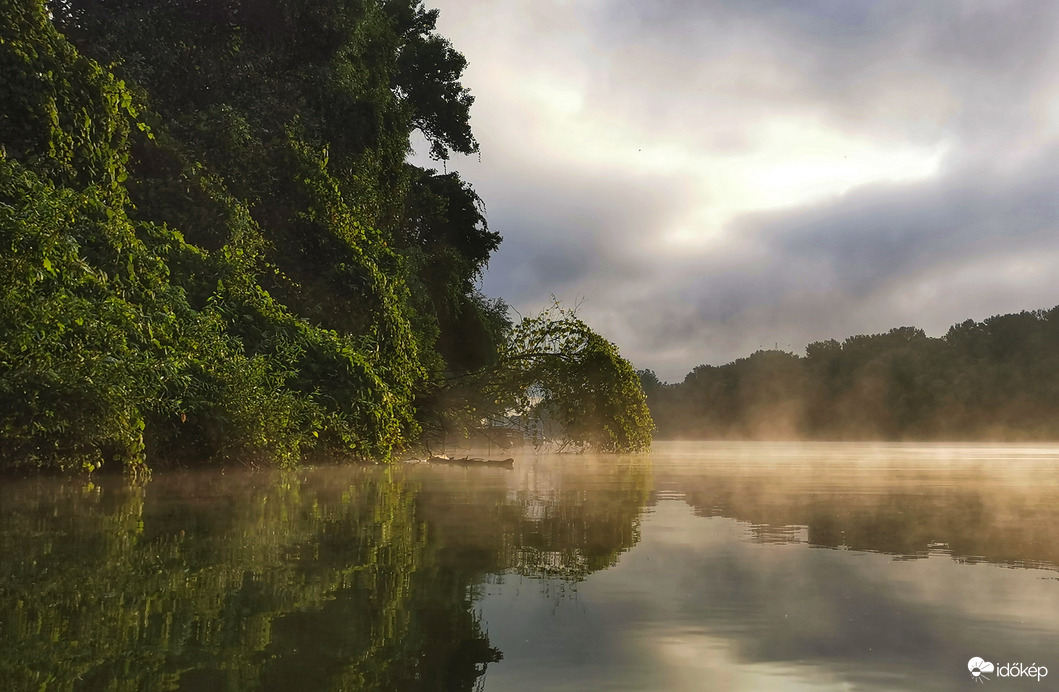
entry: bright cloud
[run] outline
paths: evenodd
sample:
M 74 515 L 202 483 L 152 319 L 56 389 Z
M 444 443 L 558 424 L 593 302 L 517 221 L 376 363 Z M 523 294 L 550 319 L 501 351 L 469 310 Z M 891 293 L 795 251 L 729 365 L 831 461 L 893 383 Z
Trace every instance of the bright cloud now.
M 910 324 L 938 334 L 956 320 L 1059 304 L 1059 279 L 1053 247 L 1059 236 L 1059 209 L 1052 199 L 1056 177 L 1049 154 L 1059 149 L 1059 5 L 1033 2 L 981 3 L 711 2 L 600 0 L 594 2 L 440 0 L 439 29 L 471 62 L 465 81 L 477 98 L 471 117 L 483 155 L 451 162 L 486 200 L 490 225 L 506 237 L 484 281 L 487 293 L 503 296 L 524 312 L 542 307 L 553 293 L 569 302 L 583 299 L 582 316 L 614 340 L 634 363 L 675 381 L 700 362 L 719 363 L 777 344 L 799 351 L 810 341 Z

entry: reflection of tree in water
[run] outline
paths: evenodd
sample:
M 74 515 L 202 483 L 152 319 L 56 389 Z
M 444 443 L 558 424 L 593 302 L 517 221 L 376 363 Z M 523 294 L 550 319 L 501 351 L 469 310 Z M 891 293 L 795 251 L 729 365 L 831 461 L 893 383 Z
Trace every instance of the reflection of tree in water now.
M 800 533 L 812 545 L 889 553 L 904 556 L 921 557 L 933 552 L 949 553 L 956 559 L 1033 566 L 1059 566 L 1059 544 L 1053 530 L 1059 522 L 1059 490 L 1054 485 L 1010 484 L 988 478 L 968 479 L 936 472 L 929 474 L 911 472 L 854 476 L 837 485 L 824 479 L 801 479 L 786 469 L 748 473 L 704 473 L 685 480 L 686 500 L 699 514 L 723 516 L 749 522 L 754 539 L 766 542 L 796 540 Z
M 375 472 L 332 485 L 303 482 L 298 476 L 250 475 L 222 478 L 215 474 L 157 479 L 144 488 L 109 487 L 80 490 L 71 485 L 60 486 L 57 504 L 51 487 L 42 487 L 38 497 L 4 502 L 2 593 L 4 651 L 0 671 L 6 689 L 470 689 L 485 663 L 496 658 L 465 598 L 437 591 L 428 577 L 429 548 L 414 515 L 415 487 L 387 472 Z
M 528 576 L 551 576 L 576 580 L 613 565 L 621 554 L 634 546 L 639 539 L 639 519 L 650 495 L 651 470 L 640 458 L 595 458 L 588 456 L 565 458 L 534 478 L 532 471 L 513 488 L 504 483 L 455 485 L 446 489 L 441 482 L 425 482 L 419 504 L 441 547 L 439 558 L 453 565 L 473 565 L 479 574 L 513 572 Z M 497 481 L 505 481 L 504 475 L 496 474 Z
M 361 468 L 285 474 L 213 472 L 158 477 L 145 486 L 94 485 L 54 480 L 16 483 L 0 489 L 0 690 L 394 689 L 474 690 L 489 662 L 499 660 L 500 652 L 490 646 L 474 604 L 474 587 L 489 573 L 512 569 L 542 572 L 549 566 L 574 579 L 608 565 L 637 540 L 636 521 L 647 497 L 646 472 L 599 496 L 570 478 L 544 497 L 495 485 L 450 492 L 424 490 L 432 479 L 421 470 Z M 542 511 L 526 511 L 543 497 Z

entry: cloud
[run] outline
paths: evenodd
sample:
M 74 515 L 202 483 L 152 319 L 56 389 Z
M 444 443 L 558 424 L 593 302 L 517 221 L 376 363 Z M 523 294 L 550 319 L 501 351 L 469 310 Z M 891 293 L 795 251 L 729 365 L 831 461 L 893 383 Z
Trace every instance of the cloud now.
M 1059 200 L 1054 193 L 1059 183 L 1059 173 L 1052 164 L 1059 147 L 1050 147 L 1010 176 L 983 169 L 952 172 L 941 178 L 917 184 L 865 186 L 832 202 L 803 210 L 787 211 L 743 224 L 741 230 L 769 246 L 776 261 L 830 268 L 844 292 L 857 296 L 867 296 L 888 284 L 943 266 L 968 261 L 981 256 L 1001 257 L 1047 247 L 1059 228 Z
M 721 363 L 776 344 L 799 352 L 807 342 L 911 324 L 938 335 L 952 322 L 1059 303 L 1059 260 L 1053 246 L 1059 230 L 1053 155 L 1059 150 L 1059 5 L 1031 2 L 975 4 L 742 1 L 700 3 L 619 1 L 490 3 L 443 0 L 438 27 L 471 61 L 465 80 L 477 97 L 471 116 L 483 156 L 452 162 L 485 199 L 491 226 L 506 237 L 484 280 L 487 293 L 503 296 L 525 313 L 546 305 L 553 293 L 571 303 L 583 298 L 582 314 L 637 364 L 676 381 L 699 362 Z

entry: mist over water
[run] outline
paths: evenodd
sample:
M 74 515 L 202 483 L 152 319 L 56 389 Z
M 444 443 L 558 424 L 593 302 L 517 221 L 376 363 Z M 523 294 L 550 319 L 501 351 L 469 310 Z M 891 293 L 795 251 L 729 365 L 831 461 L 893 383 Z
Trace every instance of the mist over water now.
M 699 365 L 678 384 L 664 384 L 651 370 L 641 371 L 641 379 L 660 438 L 671 439 L 798 440 L 877 440 L 1056 441 L 1059 385 L 1059 308 L 993 316 L 979 323 L 969 319 L 954 325 L 940 338 L 928 337 L 922 329 L 900 326 L 886 332 L 808 344 L 804 357 L 780 350 L 761 350 L 722 366 Z
M 9 482 L 0 489 L 0 684 L 3 689 L 538 689 L 816 690 L 967 689 L 969 659 L 1059 667 L 1059 538 L 1059 446 L 824 443 L 687 443 L 657 443 L 649 455 L 625 456 L 515 454 L 514 470 L 407 463 L 391 467 L 327 467 L 290 472 L 212 471 L 159 474 L 145 485 L 46 478 Z

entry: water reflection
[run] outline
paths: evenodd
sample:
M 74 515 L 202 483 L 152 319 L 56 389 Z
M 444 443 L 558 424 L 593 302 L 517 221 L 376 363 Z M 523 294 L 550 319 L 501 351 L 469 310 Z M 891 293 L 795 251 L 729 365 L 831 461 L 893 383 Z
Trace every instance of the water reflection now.
M 613 565 L 619 556 L 638 542 L 640 514 L 650 497 L 650 464 L 646 458 L 567 456 L 524 457 L 513 472 L 426 466 L 416 471 L 421 481 L 419 504 L 421 516 L 428 518 L 440 555 L 452 568 L 481 574 L 511 572 L 529 576 L 552 576 L 576 580 Z
M 0 690 L 166 690 L 779 689 L 961 689 L 972 683 L 965 667 L 969 657 L 1049 665 L 1059 677 L 1059 537 L 1059 448 L 817 445 L 666 444 L 647 458 L 519 456 L 514 470 L 417 465 L 318 469 L 287 473 L 239 471 L 160 474 L 146 485 L 42 479 L 0 485 Z
M 672 444 L 662 446 L 656 482 L 660 488 L 676 488 L 700 516 L 724 516 L 749 522 L 755 540 L 766 542 L 804 542 L 823 547 L 883 552 L 909 558 L 923 558 L 933 554 L 947 554 L 967 562 L 986 561 L 1010 565 L 1054 567 L 1059 564 L 1059 544 L 1053 532 L 1059 524 L 1059 448 L 1005 445 L 883 445 L 802 443 L 797 445 L 746 443 L 703 445 Z
M 972 655 L 992 661 L 1047 664 L 1059 675 L 1059 582 L 1054 561 L 1057 538 L 1048 531 L 1055 521 L 1059 450 L 930 448 L 811 445 L 781 447 L 762 445 L 659 445 L 653 457 L 654 500 L 643 522 L 641 542 L 612 569 L 592 576 L 570 596 L 548 602 L 506 585 L 492 587 L 481 604 L 492 642 L 504 651 L 505 659 L 486 673 L 486 684 L 497 689 L 838 690 L 959 690 L 973 683 L 966 666 Z
M 609 565 L 636 541 L 636 522 L 649 495 L 647 467 L 620 463 L 599 469 L 607 488 L 595 493 L 591 474 L 553 473 L 535 480 L 532 462 L 517 475 L 500 470 L 421 467 L 320 469 L 295 473 L 246 472 L 161 474 L 144 486 L 48 479 L 11 483 L 0 489 L 0 684 L 3 690 L 278 689 L 474 689 L 487 665 L 502 657 L 486 636 L 474 603 L 474 587 L 490 573 L 550 574 L 576 580 Z

